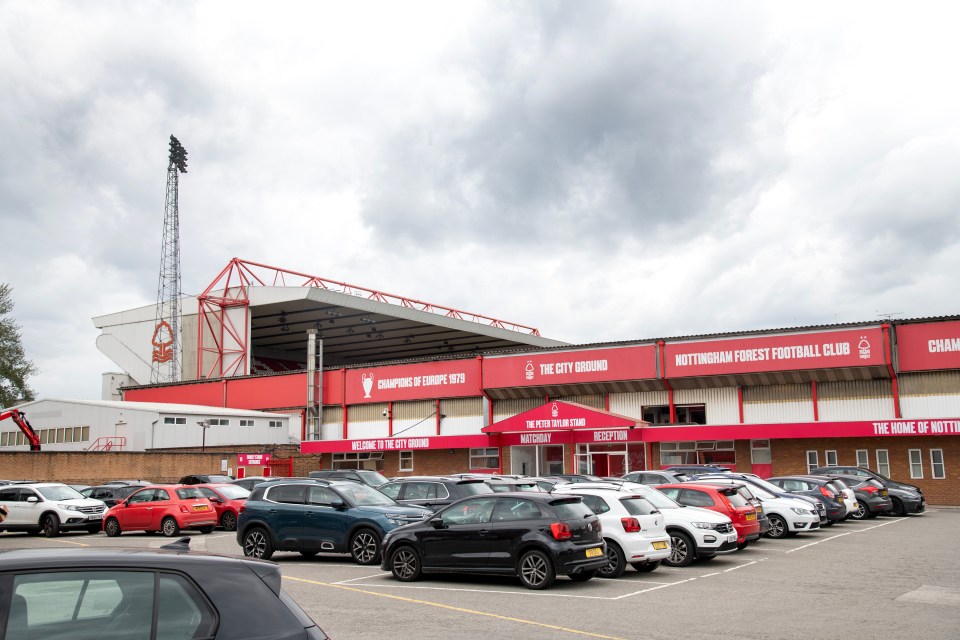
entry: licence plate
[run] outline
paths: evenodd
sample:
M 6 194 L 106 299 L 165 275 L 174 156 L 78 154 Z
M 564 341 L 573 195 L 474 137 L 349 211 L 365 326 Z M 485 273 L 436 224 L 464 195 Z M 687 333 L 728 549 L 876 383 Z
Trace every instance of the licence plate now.
M 883 497 L 887 497 L 888 496 L 888 492 L 887 490 L 883 490 L 882 489 L 881 494 Z
M 746 515 L 746 520 L 750 521 L 755 520 L 756 520 L 757 516 L 755 513 L 751 513 Z
M 194 505 L 193 510 L 196 511 L 207 511 L 208 509 L 209 508 L 205 505 Z
M 667 548 L 668 547 L 667 542 L 663 541 L 657 541 L 652 544 L 654 550 L 662 550 Z
M 590 558 L 591 557 L 601 556 L 604 553 L 600 547 L 596 547 L 594 548 L 590 548 L 586 550 L 586 557 Z
M 88 520 L 91 521 L 102 521 L 102 519 L 103 519 L 101 515 L 90 515 L 92 516 L 88 516 Z

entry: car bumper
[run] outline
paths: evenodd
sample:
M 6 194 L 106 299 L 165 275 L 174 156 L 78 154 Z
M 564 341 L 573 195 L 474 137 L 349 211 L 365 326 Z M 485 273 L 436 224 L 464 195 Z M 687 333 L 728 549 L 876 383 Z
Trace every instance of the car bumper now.
M 712 530 L 698 530 L 696 543 L 698 555 L 712 555 L 720 553 L 725 553 L 737 550 L 737 545 L 738 535 L 735 529 L 732 533 L 722 533 Z
M 605 548 L 601 547 L 602 552 L 599 556 L 586 558 L 586 547 L 578 546 L 560 552 L 556 558 L 556 572 L 560 575 L 569 575 L 602 568 L 607 564 L 608 560 L 606 554 Z
M 788 520 L 789 531 L 798 532 L 814 530 L 820 528 L 820 518 L 814 514 L 808 516 L 794 515 Z
M 635 541 L 622 541 L 622 546 L 627 562 L 638 562 L 662 560 L 670 556 L 671 551 L 670 536 L 665 533 L 662 537 L 646 538 Z M 663 549 L 654 549 L 654 543 L 660 543 Z

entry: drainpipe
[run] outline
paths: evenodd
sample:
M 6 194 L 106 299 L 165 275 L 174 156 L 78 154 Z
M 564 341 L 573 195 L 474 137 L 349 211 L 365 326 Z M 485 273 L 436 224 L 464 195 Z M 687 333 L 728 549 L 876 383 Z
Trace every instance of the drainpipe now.
M 817 381 L 815 380 L 811 382 L 812 393 L 813 411 L 813 417 L 814 421 L 819 421 L 818 398 L 817 385 Z
M 608 413 L 610 410 L 610 404 L 609 393 L 604 394 L 605 409 Z
M 665 345 L 664 341 L 658 341 L 657 343 L 659 355 L 661 379 L 666 387 L 668 392 L 668 400 L 670 412 L 670 423 L 672 424 L 676 423 L 676 408 L 674 400 L 674 391 L 665 374 Z
M 344 440 L 348 439 L 348 410 L 346 400 L 346 368 L 341 369 L 342 377 L 341 387 L 342 391 L 341 405 L 342 411 L 342 439 Z
M 435 399 L 435 417 L 436 435 L 439 436 L 441 435 L 441 424 L 440 403 L 440 399 Z
M 393 437 L 393 401 L 389 401 L 387 410 L 388 426 L 388 433 L 389 437 Z
M 895 416 L 898 419 L 902 418 L 897 376 L 892 363 L 892 351 L 891 328 L 891 324 L 883 323 L 882 328 L 884 339 L 884 358 L 892 383 L 892 388 Z
M 744 423 L 744 414 L 743 391 L 742 386 L 738 385 L 737 390 L 738 401 L 739 419 L 739 423 L 742 424 Z

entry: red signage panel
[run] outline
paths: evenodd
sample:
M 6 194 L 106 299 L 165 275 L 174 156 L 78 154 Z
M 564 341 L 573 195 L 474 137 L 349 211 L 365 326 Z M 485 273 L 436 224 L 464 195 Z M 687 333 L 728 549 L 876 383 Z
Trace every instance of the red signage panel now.
M 960 369 L 960 321 L 899 325 L 896 329 L 897 341 L 898 365 L 900 371 L 920 371 L 927 370 Z
M 708 440 L 785 439 L 848 437 L 956 436 L 960 435 L 960 419 L 954 418 L 941 419 L 833 422 L 819 422 L 699 426 L 680 426 L 646 427 L 642 429 L 642 439 L 646 442 L 662 442 Z
M 261 466 L 269 464 L 271 460 L 271 453 L 266 453 L 246 454 L 242 453 L 238 455 L 238 466 Z
M 771 336 L 761 336 L 722 340 L 695 342 L 667 343 L 664 348 L 666 378 L 740 374 L 813 369 L 884 365 L 882 330 L 877 327 L 850 330 Z
M 500 388 L 589 383 L 629 380 L 652 379 L 656 377 L 656 350 L 654 344 L 628 347 L 555 352 L 517 356 L 485 358 L 483 362 L 483 388 Z
M 491 447 L 491 437 L 485 434 L 477 435 L 445 436 L 415 436 L 407 438 L 393 438 L 389 437 L 352 440 L 337 440 L 305 441 L 301 442 L 300 453 L 307 454 L 352 452 L 391 451 L 435 449 L 478 448 L 484 448 Z
M 502 420 L 481 429 L 486 433 L 526 432 L 570 430 L 579 429 L 603 429 L 621 427 L 629 429 L 637 426 L 639 420 L 574 403 L 554 401 Z
M 351 405 L 356 404 L 423 399 L 482 396 L 480 385 L 481 376 L 479 359 L 419 363 L 406 365 L 350 369 L 346 370 L 346 402 Z
M 123 397 L 124 401 L 198 405 L 220 407 L 227 406 L 224 402 L 224 388 L 225 384 L 222 380 L 169 386 L 124 390 Z
M 227 379 L 224 406 L 244 409 L 267 410 L 279 408 L 302 407 L 306 405 L 307 391 L 307 373 L 266 376 L 245 378 Z
M 344 370 L 335 370 L 333 371 L 324 371 L 322 381 L 322 388 L 323 404 L 328 405 L 337 405 L 343 403 L 344 379 Z

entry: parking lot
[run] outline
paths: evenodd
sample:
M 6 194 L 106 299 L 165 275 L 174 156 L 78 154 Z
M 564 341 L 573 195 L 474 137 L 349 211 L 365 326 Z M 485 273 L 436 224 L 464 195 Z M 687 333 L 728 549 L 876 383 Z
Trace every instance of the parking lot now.
M 285 588 L 334 640 L 398 638 L 462 638 L 546 640 L 560 638 L 814 638 L 833 637 L 874 639 L 878 637 L 960 638 L 960 553 L 957 549 L 960 510 L 931 508 L 923 515 L 846 522 L 812 533 L 781 540 L 763 540 L 742 551 L 684 568 L 662 567 L 646 575 L 629 570 L 619 579 L 575 583 L 563 578 L 547 591 L 529 591 L 515 579 L 429 575 L 417 583 L 400 583 L 378 568 L 355 565 L 346 556 L 322 555 L 308 560 L 295 553 L 278 553 L 274 558 L 282 567 Z M 160 536 L 132 533 L 109 539 L 104 534 L 69 533 L 50 539 L 22 534 L 0 533 L 0 549 L 51 546 L 157 547 L 171 541 Z M 233 534 L 217 530 L 211 534 L 187 533 L 193 549 L 235 555 L 241 553 Z

